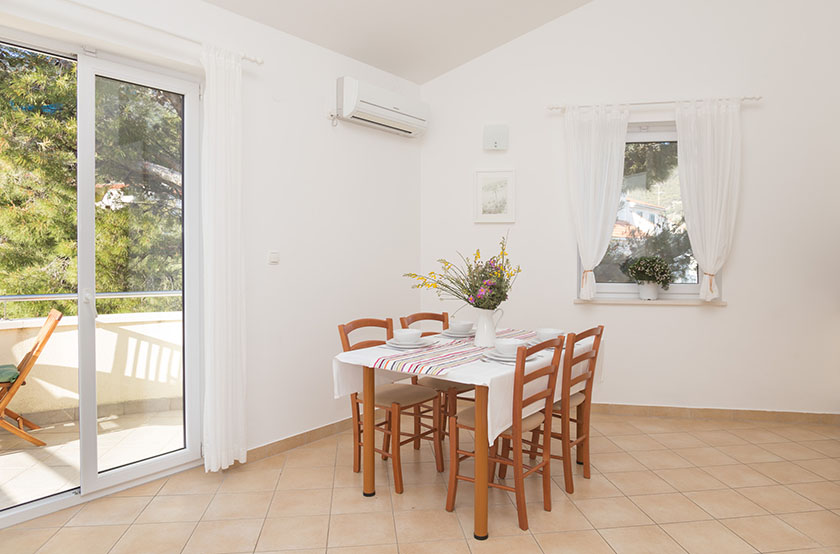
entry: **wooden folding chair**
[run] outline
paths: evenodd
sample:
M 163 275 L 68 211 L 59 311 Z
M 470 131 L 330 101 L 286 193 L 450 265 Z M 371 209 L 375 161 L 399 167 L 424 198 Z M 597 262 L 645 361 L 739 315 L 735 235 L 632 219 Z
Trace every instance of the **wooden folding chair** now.
M 24 430 L 24 426 L 30 429 L 39 429 L 40 427 L 7 407 L 21 386 L 25 385 L 29 373 L 34 366 L 44 347 L 64 314 L 52 308 L 40 331 L 32 348 L 23 358 L 17 366 L 18 376 L 5 382 L 0 382 L 0 427 L 38 446 L 46 446 L 44 442 Z M 9 422 L 6 418 L 13 420 L 18 425 L 16 426 Z

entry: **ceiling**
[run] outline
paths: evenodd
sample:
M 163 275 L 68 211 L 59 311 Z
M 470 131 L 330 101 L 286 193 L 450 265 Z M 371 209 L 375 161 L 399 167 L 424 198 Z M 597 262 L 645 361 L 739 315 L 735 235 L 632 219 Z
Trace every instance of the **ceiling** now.
M 564 14 L 591 0 L 414 0 L 205 0 L 213 4 L 418 83 L 424 83 L 460 65 Z

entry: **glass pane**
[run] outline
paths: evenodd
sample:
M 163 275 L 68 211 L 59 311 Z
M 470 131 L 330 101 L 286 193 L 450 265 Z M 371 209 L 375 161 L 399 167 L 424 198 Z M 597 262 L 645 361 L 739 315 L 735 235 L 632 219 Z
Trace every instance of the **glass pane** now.
M 96 280 L 98 317 L 96 338 L 99 471 L 104 471 L 184 447 L 182 322 L 183 246 L 183 95 L 104 77 L 96 76 Z
M 633 283 L 632 279 L 626 273 L 627 267 L 633 259 L 645 256 L 662 256 L 674 271 L 675 283 L 697 283 L 697 264 L 693 257 L 685 223 L 679 184 L 677 161 L 677 142 L 647 142 L 627 143 L 625 151 L 624 179 L 618 212 L 610 243 L 605 257 L 595 269 L 596 281 L 603 283 Z
M 74 61 L 0 43 L 0 299 L 0 366 L 5 366 L 0 383 L 0 404 L 6 411 L 2 415 L 5 421 L 18 429 L 17 415 L 24 417 L 22 434 L 0 428 L 0 510 L 78 487 L 79 481 L 78 380 L 78 338 L 75 320 L 77 287 L 76 222 L 76 65 Z M 12 379 L 25 355 L 31 350 L 51 308 L 62 312 L 65 318 L 46 343 L 41 354 L 26 375 Z

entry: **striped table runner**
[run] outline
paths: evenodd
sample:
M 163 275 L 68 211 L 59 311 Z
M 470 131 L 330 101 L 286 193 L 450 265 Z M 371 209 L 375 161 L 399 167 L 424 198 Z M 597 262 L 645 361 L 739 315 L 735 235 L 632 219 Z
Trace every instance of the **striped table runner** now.
M 443 343 L 424 348 L 402 352 L 394 355 L 381 357 L 376 360 L 372 367 L 383 369 L 414 374 L 441 375 L 456 367 L 478 361 L 486 351 L 493 347 L 479 347 L 474 344 L 473 339 L 462 339 Z M 524 340 L 529 340 L 535 336 L 534 331 L 511 329 L 501 329 L 496 333 L 497 338 L 516 338 Z

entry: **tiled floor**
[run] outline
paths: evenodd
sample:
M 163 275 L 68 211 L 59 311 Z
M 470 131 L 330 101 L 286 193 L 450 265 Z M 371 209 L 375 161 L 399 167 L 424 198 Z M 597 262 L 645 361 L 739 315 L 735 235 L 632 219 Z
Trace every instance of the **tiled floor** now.
M 445 512 L 446 476 L 435 471 L 431 447 L 425 442 L 421 451 L 403 448 L 405 492 L 398 496 L 391 491 L 387 463 L 378 461 L 376 497 L 361 497 L 361 475 L 352 473 L 350 437 L 345 433 L 219 474 L 205 474 L 202 469 L 192 470 L 0 532 L 0 552 L 29 553 L 236 553 L 240 552 L 449 553 L 692 553 L 807 552 L 815 554 L 840 553 L 840 427 L 596 415 L 593 424 L 593 474 L 590 480 L 575 476 L 575 493 L 567 496 L 559 485 L 553 488 L 553 511 L 543 512 L 538 479 L 528 479 L 527 492 L 530 531 L 520 531 L 510 494 L 491 489 L 490 540 L 479 542 L 472 539 L 472 489 L 468 483 L 460 483 L 455 513 Z M 563 483 L 559 464 L 553 466 L 555 483 Z
M 78 487 L 79 483 L 79 432 L 77 420 L 53 424 L 30 432 L 48 444 L 38 447 L 5 431 L 0 432 L 0 509 Z M 166 411 L 103 417 L 98 420 L 99 437 L 98 444 L 100 469 L 108 469 L 173 450 L 183 446 L 183 415 L 181 410 Z M 0 553 L 4 546 L 0 544 Z

